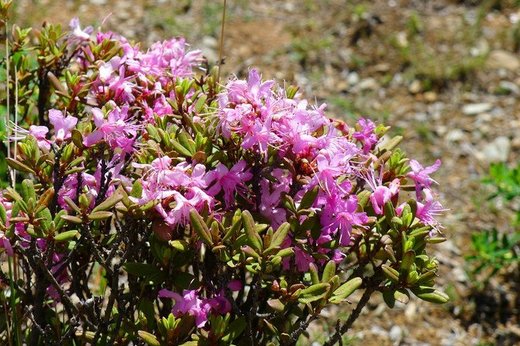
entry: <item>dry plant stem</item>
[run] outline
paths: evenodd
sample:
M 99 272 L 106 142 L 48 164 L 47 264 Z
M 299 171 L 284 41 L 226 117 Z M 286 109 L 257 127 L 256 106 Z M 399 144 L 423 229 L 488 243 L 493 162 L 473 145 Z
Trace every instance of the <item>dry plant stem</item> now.
M 375 292 L 375 287 L 370 287 L 369 285 L 366 289 L 356 307 L 352 312 L 347 320 L 340 328 L 336 328 L 336 332 L 323 346 L 331 346 L 340 341 L 342 336 L 350 329 L 355 321 L 359 316 L 361 312 L 364 307 L 368 302 L 371 296 Z
M 221 81 L 220 80 L 221 69 L 223 53 L 224 33 L 226 14 L 227 1 L 225 0 L 224 0 L 223 5 L 222 19 L 221 28 L 220 38 L 219 51 L 218 71 L 217 78 L 217 82 Z

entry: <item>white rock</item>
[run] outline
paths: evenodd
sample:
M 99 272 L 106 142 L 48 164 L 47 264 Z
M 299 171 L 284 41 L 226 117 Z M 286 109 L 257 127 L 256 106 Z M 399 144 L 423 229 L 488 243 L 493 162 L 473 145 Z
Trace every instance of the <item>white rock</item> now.
M 508 90 L 510 92 L 514 94 L 520 94 L 520 89 L 515 83 L 508 81 L 502 81 L 499 83 L 499 87 L 504 90 Z
M 359 82 L 360 78 L 357 72 L 352 72 L 348 74 L 347 81 L 350 86 L 356 85 Z
M 493 50 L 489 55 L 486 63 L 489 68 L 496 69 L 505 69 L 509 70 L 514 71 L 520 68 L 520 61 L 515 54 L 504 50 Z
M 492 109 L 493 105 L 489 103 L 477 103 L 473 104 L 470 104 L 464 105 L 462 110 L 464 114 L 469 115 L 473 115 L 483 113 L 488 111 Z
M 375 90 L 380 87 L 379 86 L 377 82 L 374 78 L 366 78 L 368 79 L 364 79 L 356 86 L 357 88 L 358 89 L 362 91 L 365 90 Z
M 489 163 L 502 162 L 507 161 L 510 151 L 511 147 L 511 143 L 510 139 L 504 136 L 499 136 L 493 141 L 485 145 L 482 150 L 475 154 L 477 158 L 481 161 Z
M 389 333 L 389 336 L 392 341 L 394 341 L 395 344 L 397 344 L 401 341 L 403 337 L 403 333 L 402 329 L 398 325 L 394 325 L 391 329 Z
M 447 142 L 456 142 L 460 141 L 465 138 L 464 132 L 460 129 L 455 129 L 451 130 L 447 133 L 445 138 Z

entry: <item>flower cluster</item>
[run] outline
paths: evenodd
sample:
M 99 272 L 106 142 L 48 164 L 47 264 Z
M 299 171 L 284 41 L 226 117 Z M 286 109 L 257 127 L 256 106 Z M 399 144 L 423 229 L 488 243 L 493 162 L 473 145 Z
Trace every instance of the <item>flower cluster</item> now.
M 252 340 L 294 342 L 325 305 L 341 303 L 359 287 L 370 293 L 380 290 L 389 306 L 410 292 L 425 300 L 444 303 L 447 295 L 433 288 L 437 262 L 426 254 L 428 244 L 443 241 L 439 216 L 444 210 L 433 189 L 435 181 L 429 176 L 440 167 L 440 160 L 426 169 L 396 148 L 400 139 L 384 136 L 388 129 L 365 118 L 352 125 L 327 117 L 325 105 L 312 106 L 292 87 L 284 88 L 273 81 L 263 81 L 257 69 L 251 69 L 246 80 L 234 78 L 220 85 L 215 69 L 209 69 L 200 51 L 190 51 L 182 38 L 155 43 L 146 52 L 119 35 L 84 29 L 73 19 L 70 33 L 63 37 L 49 34 L 53 27 L 46 27 L 38 48 L 49 55 L 48 61 L 57 65 L 41 65 L 42 70 L 54 71 L 68 62 L 60 78 L 54 77 L 56 94 L 47 100 L 51 107 L 38 116 L 38 125 L 27 119 L 28 130 L 17 129 L 18 157 L 9 160 L 10 166 L 26 176 L 19 190 L 7 189 L 0 194 L 0 245 L 9 257 L 17 252 L 23 259 L 29 281 L 33 274 L 42 279 L 32 288 L 35 296 L 27 301 L 35 305 L 33 321 L 44 329 L 51 324 L 44 312 L 51 307 L 44 298 L 49 298 L 70 318 L 74 316 L 76 334 L 94 333 L 93 340 L 132 341 L 136 334 L 152 345 L 158 340 L 173 344 L 193 340 L 246 343 Z M 111 290 L 92 291 L 92 280 L 102 280 Z M 51 44 L 63 50 L 55 58 L 45 47 Z M 71 301 L 72 294 L 83 304 L 79 311 Z M 104 304 L 89 304 L 91 298 L 105 300 Z M 171 315 L 158 321 L 154 312 Z M 32 343 L 43 337 L 37 329 Z M 58 36 L 57 42 L 44 41 Z M 58 332 L 53 338 L 63 340 Z

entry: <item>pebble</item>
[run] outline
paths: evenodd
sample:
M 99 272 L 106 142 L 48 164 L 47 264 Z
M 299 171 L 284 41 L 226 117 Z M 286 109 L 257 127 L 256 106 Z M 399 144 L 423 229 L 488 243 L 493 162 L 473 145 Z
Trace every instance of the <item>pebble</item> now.
M 359 83 L 360 78 L 357 72 L 351 72 L 350 74 L 349 72 L 347 79 L 347 83 L 351 86 L 353 86 Z
M 504 50 L 493 50 L 489 55 L 486 64 L 488 68 L 495 69 L 504 69 L 514 71 L 520 68 L 520 61 L 515 54 Z
M 465 136 L 464 131 L 463 131 L 460 129 L 454 129 L 452 130 L 451 130 L 446 134 L 445 139 L 448 142 L 457 142 L 462 140 Z
M 435 102 L 437 99 L 438 98 L 437 93 L 436 93 L 432 91 L 429 91 L 424 93 L 424 99 L 428 102 Z
M 520 89 L 515 83 L 508 81 L 501 81 L 499 84 L 499 88 L 505 90 L 509 91 L 509 92 L 517 95 L 520 94 Z
M 475 104 L 470 104 L 464 105 L 462 110 L 464 114 L 469 115 L 474 115 L 486 112 L 492 109 L 493 105 L 489 103 L 473 103 Z
M 375 89 L 379 88 L 379 84 L 377 82 L 374 78 L 369 78 L 361 80 L 357 86 L 358 89 L 362 91 L 365 90 L 377 90 Z
M 401 341 L 403 337 L 403 330 L 398 325 L 394 325 L 390 330 L 389 335 L 390 339 L 395 343 L 393 344 L 399 344 Z
M 480 161 L 488 163 L 504 162 L 507 161 L 511 147 L 511 143 L 510 139 L 504 136 L 498 136 L 495 140 L 491 142 L 486 144 L 481 151 L 475 153 L 476 156 Z
M 421 92 L 422 88 L 421 82 L 419 80 L 415 80 L 410 84 L 409 89 L 410 93 L 415 94 Z

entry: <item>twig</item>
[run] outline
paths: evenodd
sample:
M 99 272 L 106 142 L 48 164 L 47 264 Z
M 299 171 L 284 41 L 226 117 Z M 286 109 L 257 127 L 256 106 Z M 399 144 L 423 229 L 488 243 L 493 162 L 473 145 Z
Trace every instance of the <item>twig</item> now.
M 323 346 L 332 346 L 341 339 L 341 336 L 347 332 L 352 326 L 354 322 L 359 316 L 361 312 L 364 307 L 368 302 L 372 294 L 375 290 L 375 287 L 370 286 L 366 288 L 366 289 L 356 307 L 352 312 L 347 320 L 340 328 L 336 328 L 336 332 Z

